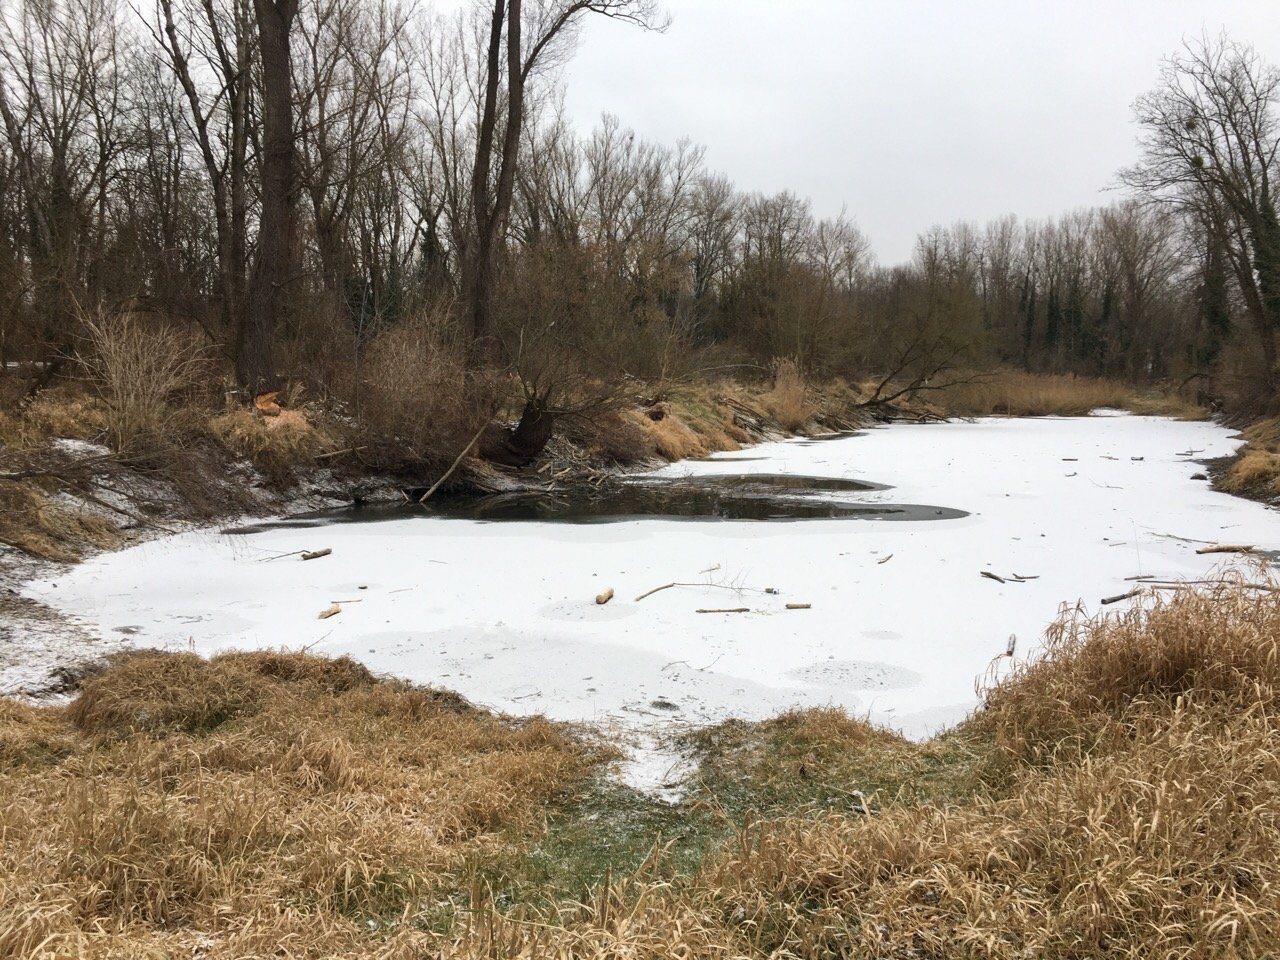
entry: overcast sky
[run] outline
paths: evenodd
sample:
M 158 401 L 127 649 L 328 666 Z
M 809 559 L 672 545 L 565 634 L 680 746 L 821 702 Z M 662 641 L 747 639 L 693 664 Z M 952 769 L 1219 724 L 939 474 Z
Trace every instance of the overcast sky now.
M 1189 36 L 1220 32 L 1251 43 L 1272 63 L 1280 65 L 1280 0 L 665 0 L 673 21 L 667 33 L 654 34 L 593 17 L 567 73 L 566 106 L 575 124 L 586 131 L 607 111 L 646 138 L 672 143 L 684 135 L 706 146 L 707 164 L 750 192 L 790 190 L 811 199 L 819 215 L 836 215 L 844 205 L 869 236 L 883 264 L 909 258 L 916 235 L 931 225 L 965 219 L 982 222 L 1009 213 L 1036 218 L 1110 201 L 1116 171 L 1137 159 L 1131 102 L 1156 83 L 1159 61 Z

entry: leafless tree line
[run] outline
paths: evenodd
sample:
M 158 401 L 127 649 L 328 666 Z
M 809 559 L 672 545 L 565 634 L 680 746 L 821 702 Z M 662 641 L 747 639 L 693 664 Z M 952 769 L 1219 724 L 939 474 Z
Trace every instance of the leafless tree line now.
M 748 195 L 708 168 L 694 143 L 648 143 L 608 115 L 588 135 L 575 132 L 562 113 L 558 72 L 591 14 L 660 29 L 664 20 L 652 0 L 483 0 L 450 15 L 399 0 L 156 0 L 135 7 L 118 0 L 4 0 L 0 29 L 0 359 L 59 360 L 80 351 L 85 304 L 121 307 L 199 329 L 231 364 L 241 388 L 252 394 L 293 377 L 346 396 L 362 382 L 361 361 L 378 338 L 408 324 L 467 371 L 506 369 L 523 389 L 529 428 L 537 434 L 577 388 L 626 376 L 663 379 L 704 366 L 757 365 L 788 356 L 810 372 L 845 375 L 1002 362 L 1034 369 L 1151 379 L 1209 372 L 1234 350 L 1274 384 L 1276 319 L 1280 314 L 1280 234 L 1275 209 L 1277 75 L 1248 48 L 1223 39 L 1199 41 L 1168 61 L 1160 87 L 1136 105 L 1146 136 L 1142 161 L 1123 175 L 1130 198 L 1042 223 L 959 224 L 925 233 L 909 265 L 876 267 L 867 240 L 847 215 L 822 220 L 795 194 Z

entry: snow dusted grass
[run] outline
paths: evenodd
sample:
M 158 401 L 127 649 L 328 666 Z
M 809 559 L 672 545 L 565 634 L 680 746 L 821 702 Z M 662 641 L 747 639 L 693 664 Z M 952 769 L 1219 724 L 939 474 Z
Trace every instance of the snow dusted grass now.
M 1061 616 L 1042 660 L 1005 675 L 973 719 L 941 738 L 918 745 L 826 708 L 796 712 L 759 724 L 723 725 L 701 737 L 701 790 L 682 806 L 659 805 L 592 776 L 603 756 L 547 723 L 512 724 L 444 696 L 373 678 L 356 664 L 295 655 L 233 654 L 208 662 L 189 655 L 134 654 L 90 682 L 70 708 L 0 707 L 0 957 L 337 956 L 386 959 L 566 956 L 594 958 L 871 957 L 1021 958 L 1266 957 L 1280 922 L 1280 595 L 1230 585 L 1164 595 L 1118 617 Z

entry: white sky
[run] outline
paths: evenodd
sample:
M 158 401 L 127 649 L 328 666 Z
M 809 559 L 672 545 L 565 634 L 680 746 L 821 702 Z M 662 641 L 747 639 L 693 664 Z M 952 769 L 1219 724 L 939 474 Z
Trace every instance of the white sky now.
M 1280 66 L 1280 0 L 664 0 L 673 22 L 665 34 L 650 33 L 595 17 L 586 26 L 579 49 L 567 70 L 566 106 L 573 121 L 585 132 L 607 111 L 644 137 L 672 144 L 683 135 L 706 146 L 708 167 L 726 173 L 742 190 L 773 192 L 788 189 L 812 200 L 818 215 L 835 215 L 845 205 L 871 239 L 882 263 L 908 259 L 916 235 L 933 224 L 969 219 L 981 222 L 1009 213 L 1038 218 L 1109 201 L 1116 170 L 1135 161 L 1137 129 L 1131 118 L 1131 102 L 1156 83 L 1160 58 L 1177 49 L 1184 37 L 1227 30 L 1232 38 L 1252 43 L 1269 62 Z

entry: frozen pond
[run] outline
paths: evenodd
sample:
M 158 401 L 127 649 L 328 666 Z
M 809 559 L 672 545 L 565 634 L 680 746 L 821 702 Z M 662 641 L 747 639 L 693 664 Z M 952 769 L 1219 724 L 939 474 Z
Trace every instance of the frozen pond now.
M 1280 514 L 1262 505 L 1211 491 L 1196 460 L 1230 454 L 1238 443 L 1219 425 L 1123 416 L 891 426 L 828 442 L 790 441 L 762 445 L 742 455 L 675 464 L 652 476 L 700 489 L 764 497 L 776 492 L 843 511 L 794 523 L 745 518 L 696 523 L 652 509 L 602 509 L 591 524 L 509 516 L 501 523 L 405 511 L 364 523 L 286 522 L 232 535 L 207 532 L 170 537 L 86 562 L 55 582 L 31 584 L 26 593 L 90 621 L 104 635 L 142 645 L 214 651 L 230 648 L 307 648 L 317 653 L 352 656 L 381 671 L 448 688 L 499 710 L 632 726 L 766 717 L 795 704 L 836 704 L 919 737 L 958 720 L 976 703 L 975 684 L 1016 633 L 1018 657 L 1034 654 L 1040 633 L 1063 602 L 1088 604 L 1131 588 L 1124 578 L 1142 574 L 1195 579 L 1223 562 L 1222 556 L 1196 556 L 1197 542 L 1242 542 L 1280 549 Z M 326 546 L 333 554 L 310 562 L 275 555 Z M 926 511 L 896 523 L 890 504 Z M 854 482 L 785 484 L 788 475 Z M 334 601 L 350 601 L 331 619 L 316 617 Z M 697 586 L 676 586 L 637 600 L 647 590 L 674 581 Z M 617 596 L 601 607 L 594 597 L 611 586 Z M 980 576 L 984 570 L 1010 579 L 1006 584 Z M 698 613 L 744 606 L 747 613 Z

